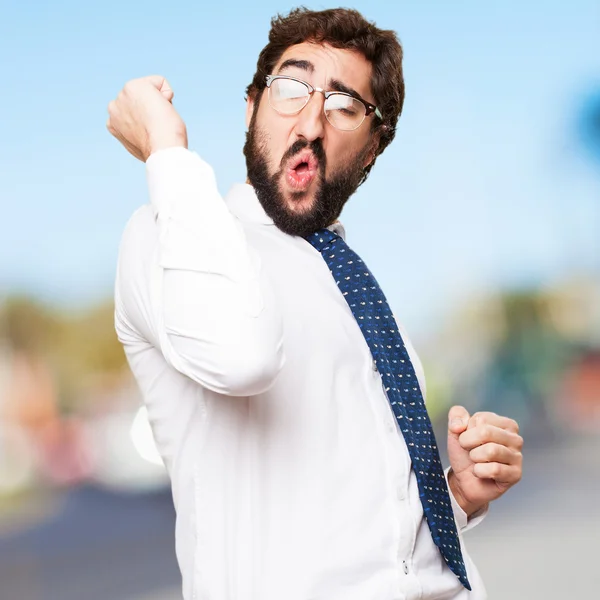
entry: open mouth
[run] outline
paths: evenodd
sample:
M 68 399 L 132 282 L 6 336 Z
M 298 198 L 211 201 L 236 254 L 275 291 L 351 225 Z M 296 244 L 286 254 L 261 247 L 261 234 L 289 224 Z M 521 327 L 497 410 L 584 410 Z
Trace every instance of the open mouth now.
M 288 164 L 287 175 L 287 181 L 295 190 L 300 191 L 306 190 L 311 184 L 318 172 L 319 163 L 315 156 L 311 152 L 305 151 L 292 158 Z

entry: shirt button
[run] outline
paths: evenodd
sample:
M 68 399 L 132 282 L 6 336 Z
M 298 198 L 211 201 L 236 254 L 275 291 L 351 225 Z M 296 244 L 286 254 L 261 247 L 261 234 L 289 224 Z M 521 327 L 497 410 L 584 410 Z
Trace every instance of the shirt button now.
M 402 561 L 403 567 L 403 571 L 406 575 L 407 574 L 409 573 L 409 569 L 407 564 L 406 561 Z
M 404 500 L 405 498 L 404 492 L 402 488 L 397 488 L 396 493 L 398 501 L 399 500 Z
M 376 372 L 378 371 L 377 364 L 375 360 L 373 360 L 372 364 L 372 368 L 374 372 Z

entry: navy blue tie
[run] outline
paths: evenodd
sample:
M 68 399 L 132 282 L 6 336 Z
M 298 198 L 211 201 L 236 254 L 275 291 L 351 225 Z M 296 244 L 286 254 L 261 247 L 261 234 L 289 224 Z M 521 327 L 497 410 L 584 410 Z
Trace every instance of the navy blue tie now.
M 351 250 L 342 238 L 328 229 L 322 229 L 305 238 L 321 253 L 353 314 L 370 349 L 381 377 L 386 394 L 408 448 L 416 478 L 425 516 L 433 538 L 448 566 L 466 588 L 470 590 L 448 490 L 433 430 L 414 369 L 392 313 L 384 294 L 373 275 L 357 254 Z

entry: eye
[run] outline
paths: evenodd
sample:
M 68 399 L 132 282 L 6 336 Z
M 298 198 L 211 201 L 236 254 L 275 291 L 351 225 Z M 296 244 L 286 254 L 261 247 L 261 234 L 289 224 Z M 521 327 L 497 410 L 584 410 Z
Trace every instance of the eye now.
M 275 79 L 271 86 L 272 92 L 278 100 L 282 100 L 303 98 L 308 94 L 308 90 L 305 85 L 297 81 L 289 79 Z
M 327 104 L 326 109 L 330 111 L 336 111 L 343 115 L 354 116 L 358 114 L 360 109 L 358 105 L 362 106 L 360 102 L 348 95 L 339 93 L 341 94 L 332 94 L 327 100 Z

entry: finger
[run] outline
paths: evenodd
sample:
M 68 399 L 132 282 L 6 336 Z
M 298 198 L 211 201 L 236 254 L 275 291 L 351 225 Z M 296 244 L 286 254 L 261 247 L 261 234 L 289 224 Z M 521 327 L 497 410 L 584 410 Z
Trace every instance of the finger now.
M 489 424 L 519 434 L 519 427 L 517 422 L 510 418 L 502 416 L 492 412 L 477 412 L 470 417 L 468 428 L 487 423 Z
M 470 451 L 469 456 L 474 463 L 488 463 L 495 462 L 508 465 L 518 465 L 522 464 L 522 454 L 517 450 L 492 442 L 477 447 Z
M 449 410 L 448 417 L 448 430 L 454 434 L 461 434 L 467 427 L 469 420 L 469 413 L 464 407 L 456 405 Z
M 523 440 L 521 436 L 513 432 L 486 423 L 467 430 L 459 436 L 459 443 L 464 449 L 469 450 L 487 443 L 492 442 L 521 451 L 523 444 Z
M 174 92 L 170 89 L 161 89 L 161 93 L 165 99 L 166 99 L 170 102 L 172 102 L 174 96 Z
M 153 75 L 146 78 L 154 87 L 160 91 L 167 100 L 171 101 L 174 95 L 174 93 L 167 79 L 162 76 Z
M 473 471 L 476 476 L 481 479 L 492 479 L 498 483 L 512 485 L 518 482 L 521 478 L 522 471 L 519 466 L 499 464 L 501 463 L 491 463 L 478 463 L 474 465 Z

